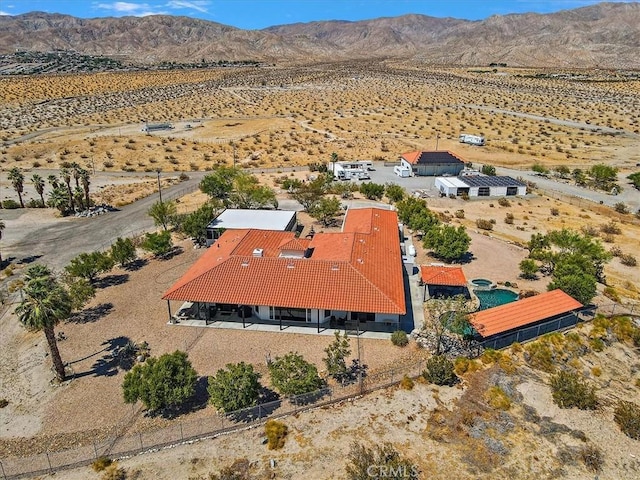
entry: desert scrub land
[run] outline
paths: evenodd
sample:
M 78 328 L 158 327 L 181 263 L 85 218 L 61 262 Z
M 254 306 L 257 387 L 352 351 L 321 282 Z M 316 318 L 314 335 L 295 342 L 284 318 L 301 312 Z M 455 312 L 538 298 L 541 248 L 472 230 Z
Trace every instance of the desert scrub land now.
M 503 69 L 495 73 L 456 69 L 418 69 L 411 65 L 353 63 L 323 65 L 141 73 L 120 73 L 13 78 L 1 79 L 0 115 L 3 145 L 0 160 L 3 169 L 18 165 L 23 168 L 56 167 L 65 161 L 86 164 L 91 160 L 99 169 L 184 171 L 209 168 L 236 159 L 254 167 L 301 165 L 325 160 L 335 151 L 342 159 L 380 159 L 395 161 L 401 153 L 415 149 L 448 148 L 471 156 L 470 161 L 528 169 L 535 161 L 547 166 L 562 165 L 585 168 L 601 161 L 625 169 L 638 164 L 640 81 L 585 72 L 580 76 L 563 76 L 556 72 Z M 464 131 L 486 136 L 488 145 L 480 150 L 459 144 L 456 137 Z M 172 122 L 175 129 L 146 135 L 141 129 L 145 122 Z

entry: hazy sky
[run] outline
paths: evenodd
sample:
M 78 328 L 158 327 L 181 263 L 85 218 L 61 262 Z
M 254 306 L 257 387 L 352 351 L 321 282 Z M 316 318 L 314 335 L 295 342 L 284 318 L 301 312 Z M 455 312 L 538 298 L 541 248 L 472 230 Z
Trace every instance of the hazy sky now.
M 15 15 L 32 11 L 67 14 L 84 18 L 112 16 L 141 16 L 155 14 L 180 15 L 205 19 L 245 29 L 259 29 L 274 25 L 323 20 L 358 20 L 415 13 L 438 17 L 449 17 L 473 20 L 483 19 L 492 15 L 529 12 L 546 13 L 596 4 L 599 0 L 158 0 L 134 1 L 82 0 L 0 0 L 0 15 Z M 631 0 L 609 0 L 618 2 Z

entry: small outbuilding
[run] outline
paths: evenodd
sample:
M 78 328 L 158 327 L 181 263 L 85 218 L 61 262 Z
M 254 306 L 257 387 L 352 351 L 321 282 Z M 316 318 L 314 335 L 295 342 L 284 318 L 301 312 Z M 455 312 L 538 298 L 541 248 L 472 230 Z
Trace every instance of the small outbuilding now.
M 470 197 L 489 197 L 526 195 L 527 187 L 525 183 L 507 176 L 468 175 L 470 176 L 450 177 L 437 177 L 435 180 L 435 186 L 443 196 L 456 196 L 467 195 Z
M 260 230 L 293 231 L 297 228 L 297 216 L 295 211 L 275 210 L 231 209 L 226 209 L 207 225 L 206 229 L 207 239 L 207 246 L 212 245 L 220 236 L 226 230 L 251 229 Z
M 443 175 L 456 176 L 460 174 L 465 167 L 465 163 L 460 157 L 449 151 L 415 151 L 406 153 L 401 156 L 401 169 L 409 169 L 414 176 L 436 176 Z
M 580 320 L 578 313 L 584 306 L 560 289 L 556 289 L 538 295 L 473 313 L 469 319 L 471 324 L 477 333 L 484 348 L 502 349 L 516 342 L 521 342 L 531 340 L 544 334 L 574 326 Z
M 420 265 L 421 279 L 421 283 L 424 287 L 423 294 L 423 301 L 433 297 L 452 297 L 458 295 L 462 295 L 466 298 L 470 297 L 467 285 L 467 280 L 461 267 L 449 267 L 442 265 Z

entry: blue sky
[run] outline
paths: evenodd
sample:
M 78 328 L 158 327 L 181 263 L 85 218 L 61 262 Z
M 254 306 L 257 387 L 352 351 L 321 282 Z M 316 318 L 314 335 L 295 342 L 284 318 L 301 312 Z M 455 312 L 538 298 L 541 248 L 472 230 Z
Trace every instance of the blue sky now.
M 323 20 L 359 20 L 415 13 L 438 17 L 452 17 L 461 19 L 478 20 L 497 14 L 533 12 L 546 13 L 596 4 L 600 0 L 143 0 L 114 1 L 106 0 L 0 0 L 0 15 L 15 15 L 32 11 L 67 14 L 83 18 L 114 16 L 141 16 L 155 14 L 181 15 L 209 20 L 245 29 L 259 29 L 274 25 Z M 631 0 L 608 0 L 617 2 Z

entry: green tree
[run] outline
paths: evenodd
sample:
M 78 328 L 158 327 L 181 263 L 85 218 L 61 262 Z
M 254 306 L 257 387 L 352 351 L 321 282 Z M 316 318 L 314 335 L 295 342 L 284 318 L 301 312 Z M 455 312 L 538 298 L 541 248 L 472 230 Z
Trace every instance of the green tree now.
M 635 172 L 635 173 L 628 175 L 627 178 L 628 179 L 632 182 L 632 184 L 635 188 L 640 190 L 640 172 Z
M 571 172 L 571 176 L 575 183 L 579 186 L 585 186 L 587 182 L 587 176 L 583 170 L 578 168 L 576 168 Z
M 134 261 L 137 257 L 135 245 L 131 239 L 118 237 L 115 242 L 111 246 L 110 253 L 112 261 L 120 266 L 124 267 Z
M 536 163 L 531 167 L 532 171 L 540 175 L 541 175 L 545 176 L 549 174 L 549 170 L 541 164 L 540 163 Z
M 150 358 L 143 364 L 138 364 L 124 376 L 123 386 L 124 403 L 133 403 L 140 400 L 150 412 L 154 412 L 179 408 L 194 395 L 197 378 L 197 374 L 190 362 L 186 353 L 177 350 L 172 354 L 165 354 L 157 358 Z
M 427 360 L 425 371 L 423 373 L 424 378 L 431 383 L 438 385 L 451 385 L 456 382 L 457 377 L 454 371 L 454 364 L 443 355 L 434 355 Z
M 604 164 L 598 164 L 591 167 L 588 172 L 592 185 L 597 189 L 609 191 L 614 187 L 617 180 L 618 169 L 619 168 Z
M 379 200 L 383 197 L 385 190 L 385 186 L 381 184 L 377 184 L 372 182 L 366 182 L 361 184 L 359 189 L 362 194 L 368 199 L 373 200 Z
M 67 276 L 65 279 L 65 283 L 71 302 L 71 306 L 72 310 L 77 311 L 81 310 L 84 305 L 92 298 L 95 296 L 95 288 L 86 278 L 76 278 Z
M 388 442 L 370 449 L 359 443 L 353 443 L 347 457 L 348 463 L 345 469 L 348 480 L 380 480 L 384 479 L 395 480 L 408 480 L 420 478 L 420 469 L 408 459 L 403 456 Z
M 67 215 L 69 211 L 69 201 L 68 194 L 65 188 L 59 185 L 49 192 L 49 197 L 47 201 L 47 205 L 53 208 L 58 209 L 61 215 Z
M 336 217 L 341 213 L 341 205 L 339 199 L 335 197 L 322 197 L 312 210 L 309 213 L 311 216 L 321 222 L 326 227 L 331 225 Z
M 408 227 L 413 230 L 426 234 L 433 227 L 440 223 L 436 215 L 432 212 L 428 208 L 425 200 L 410 196 L 400 201 L 396 205 L 399 219 Z
M 270 207 L 277 208 L 278 204 L 274 191 L 266 185 L 261 185 L 256 176 L 241 172 L 235 176 L 233 183 L 233 189 L 228 198 L 228 205 L 234 208 L 247 209 L 257 209 Z
M 141 246 L 143 249 L 152 253 L 157 257 L 159 257 L 168 254 L 173 248 L 173 244 L 170 232 L 168 231 L 163 231 L 158 233 L 145 233 L 145 239 Z
M 461 225 L 456 227 L 448 225 L 439 225 L 431 228 L 424 236 L 423 241 L 425 248 L 431 249 L 438 257 L 448 262 L 459 259 L 468 251 L 471 240 L 466 231 L 465 227 Z
M 405 198 L 406 194 L 404 188 L 399 185 L 392 183 L 387 183 L 385 187 L 385 194 L 391 203 L 397 203 Z
M 39 195 L 41 199 L 41 203 L 42 207 L 46 207 L 45 203 L 43 193 L 44 195 L 45 182 L 43 178 L 39 175 L 37 174 L 33 174 L 31 180 L 34 187 L 34 188 Z
M 292 198 L 302 205 L 303 209 L 308 213 L 312 211 L 326 192 L 326 182 L 324 177 L 320 176 L 312 181 L 304 183 L 297 188 L 293 189 L 289 194 Z
M 597 292 L 597 282 L 595 277 L 591 275 L 582 273 L 577 273 L 559 276 L 554 276 L 554 279 L 548 284 L 547 290 L 560 289 L 584 305 L 588 305 L 595 296 Z
M 105 252 L 96 251 L 89 253 L 82 253 L 75 257 L 70 262 L 65 268 L 65 270 L 70 276 L 75 277 L 84 278 L 93 284 L 98 274 L 108 271 L 113 267 L 113 261 L 110 255 Z
M 338 381 L 342 382 L 347 379 L 349 373 L 346 361 L 346 358 L 351 354 L 350 343 L 346 331 L 342 337 L 339 331 L 334 332 L 335 337 L 333 341 L 328 347 L 324 349 L 326 356 L 323 360 L 326 366 L 328 374 Z
M 496 170 L 494 166 L 484 164 L 481 169 L 481 173 L 488 176 L 496 176 Z
M 17 193 L 19 198 L 19 202 L 22 208 L 24 208 L 24 203 L 22 195 L 24 188 L 24 176 L 21 170 L 17 167 L 13 167 L 9 172 L 8 179 Z
M 570 175 L 571 171 L 567 166 L 562 165 L 555 168 L 556 175 L 561 178 L 565 179 L 566 178 Z
M 150 217 L 152 217 L 156 226 L 161 226 L 166 231 L 173 218 L 176 216 L 177 208 L 175 201 L 158 201 L 152 204 L 147 213 Z
M 522 278 L 529 279 L 537 279 L 538 267 L 536 263 L 533 259 L 525 258 L 520 262 L 519 266 L 521 273 Z
M 16 308 L 15 312 L 24 327 L 32 331 L 43 331 L 48 345 L 57 380 L 64 381 L 66 376 L 64 367 L 58 348 L 54 329 L 59 322 L 65 320 L 70 316 L 72 309 L 72 302 L 67 292 L 60 284 L 47 267 L 38 263 L 27 268 L 24 279 L 23 299 Z
M 68 205 L 68 210 L 72 212 L 74 211 L 74 198 L 71 187 L 71 174 L 68 168 L 62 168 L 60 171 L 60 176 L 65 184 L 66 186 Z
M 291 352 L 282 357 L 278 357 L 268 365 L 272 384 L 277 391 L 283 395 L 299 395 L 316 391 L 323 386 L 323 382 L 318 373 L 316 366 L 305 360 L 299 353 Z
M 242 171 L 235 167 L 219 167 L 210 174 L 206 175 L 201 181 L 200 186 L 200 190 L 212 198 L 221 200 L 226 206 L 228 203 L 228 198 L 234 188 L 234 180 L 240 173 Z
M 215 376 L 209 377 L 207 389 L 209 394 L 209 402 L 219 410 L 225 412 L 232 412 L 256 405 L 259 397 L 260 391 L 262 387 L 259 381 L 260 374 L 255 372 L 252 365 L 242 362 L 235 364 L 227 364 L 225 369 L 218 370 Z
M 438 355 L 442 354 L 443 339 L 448 332 L 455 333 L 464 337 L 468 336 L 472 336 L 473 332 L 468 319 L 468 311 L 466 299 L 463 295 L 458 295 L 451 297 L 432 299 L 428 300 L 425 305 L 427 315 L 424 327 L 425 331 L 434 335 L 436 341 L 435 350 L 435 354 Z
M 202 244 L 206 244 L 206 227 L 220 212 L 222 208 L 222 204 L 214 200 L 210 200 L 201 206 L 195 211 L 186 215 L 181 219 L 180 230 L 186 235 L 193 238 L 196 243 Z

